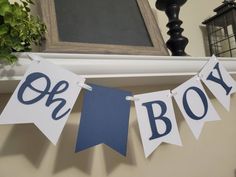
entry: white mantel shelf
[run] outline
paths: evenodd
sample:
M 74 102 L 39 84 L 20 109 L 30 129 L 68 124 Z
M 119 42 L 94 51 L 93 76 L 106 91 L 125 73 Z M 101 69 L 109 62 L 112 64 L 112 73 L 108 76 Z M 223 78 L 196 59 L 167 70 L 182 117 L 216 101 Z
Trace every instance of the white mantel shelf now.
M 84 54 L 47 53 L 33 53 L 38 55 L 44 59 L 71 71 L 86 78 L 86 82 L 115 87 L 138 86 L 179 84 L 199 72 L 209 59 L 209 57 L 182 57 L 160 56 L 151 56 L 129 55 L 118 55 Z M 17 54 L 19 61 L 13 65 L 6 65 L 0 64 L 0 93 L 8 93 L 13 91 L 25 72 L 31 61 L 26 52 Z M 226 68 L 229 73 L 236 79 L 236 58 L 218 58 Z

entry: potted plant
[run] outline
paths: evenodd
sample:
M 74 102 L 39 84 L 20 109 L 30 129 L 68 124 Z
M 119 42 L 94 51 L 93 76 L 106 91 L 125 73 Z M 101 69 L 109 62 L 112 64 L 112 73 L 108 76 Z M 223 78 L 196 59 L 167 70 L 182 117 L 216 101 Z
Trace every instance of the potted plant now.
M 32 0 L 21 0 L 21 4 L 16 2 L 12 4 L 7 0 L 0 0 L 0 61 L 4 60 L 11 63 L 15 62 L 18 58 L 12 52 L 20 52 L 31 51 L 31 44 L 39 45 L 43 37 L 46 30 L 46 26 L 40 21 L 38 17 L 35 17 L 30 14 L 30 9 L 28 5 L 33 4 Z

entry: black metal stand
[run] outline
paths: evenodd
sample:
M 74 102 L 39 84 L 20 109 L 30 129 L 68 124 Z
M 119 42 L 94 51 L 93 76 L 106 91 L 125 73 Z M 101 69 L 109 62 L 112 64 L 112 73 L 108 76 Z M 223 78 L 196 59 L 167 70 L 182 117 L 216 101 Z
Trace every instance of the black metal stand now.
M 167 47 L 171 50 L 172 54 L 172 56 L 186 56 L 185 49 L 188 43 L 188 39 L 186 37 L 182 36 L 183 28 L 180 27 L 182 23 L 182 22 L 179 18 L 180 5 L 181 6 L 188 0 L 157 0 L 156 3 L 156 8 L 162 11 L 166 11 L 165 12 L 168 17 L 169 21 L 167 25 L 167 26 L 169 29 L 168 33 L 166 34 L 170 35 L 170 39 L 166 42 Z

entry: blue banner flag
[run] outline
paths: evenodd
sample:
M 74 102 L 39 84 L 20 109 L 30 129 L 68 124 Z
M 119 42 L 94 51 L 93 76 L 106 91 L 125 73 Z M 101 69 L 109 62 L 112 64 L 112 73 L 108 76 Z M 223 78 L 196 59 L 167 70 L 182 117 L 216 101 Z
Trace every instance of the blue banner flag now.
M 129 92 L 117 89 L 109 88 L 91 84 L 91 86 L 93 89 L 91 92 L 87 91 L 84 96 L 83 106 L 81 114 L 80 124 L 77 139 L 76 148 L 76 152 L 78 152 L 99 144 L 103 143 L 115 150 L 124 156 L 126 156 L 127 146 L 128 129 L 129 121 L 130 105 L 130 101 L 126 101 L 126 96 L 131 96 L 131 93 Z

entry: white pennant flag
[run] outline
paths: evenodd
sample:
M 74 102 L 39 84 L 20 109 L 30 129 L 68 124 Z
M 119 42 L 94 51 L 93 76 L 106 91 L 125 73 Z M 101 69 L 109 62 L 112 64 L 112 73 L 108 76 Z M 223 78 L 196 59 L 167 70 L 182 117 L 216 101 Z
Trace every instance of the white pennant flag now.
M 41 60 L 39 61 L 33 61 L 20 82 L 2 113 L 0 117 L 0 124 L 11 124 L 34 123 L 46 136 L 53 144 L 56 144 L 58 140 L 75 102 L 81 89 L 78 85 L 78 83 L 84 83 L 85 79 L 71 72 L 46 61 Z M 39 58 L 37 55 L 35 58 Z
M 146 158 L 163 142 L 179 145 L 181 146 L 182 144 L 179 133 L 174 112 L 172 101 L 170 93 L 170 90 L 163 91 L 136 95 L 134 96 L 135 100 L 135 105 L 140 132 L 145 155 Z
M 210 101 L 201 83 L 199 78 L 196 76 L 195 76 L 184 83 L 173 90 L 172 91 L 172 92 L 177 103 L 188 125 L 192 131 L 196 139 L 198 139 L 200 135 L 205 122 L 212 121 L 220 120 L 220 118 L 217 113 Z
M 230 107 L 230 95 L 235 92 L 236 92 L 236 84 L 234 80 L 226 70 L 223 66 L 217 59 L 215 56 L 212 56 L 208 63 L 206 64 L 202 70 L 199 75 L 206 86 L 210 89 L 213 94 L 222 105 L 229 111 Z

